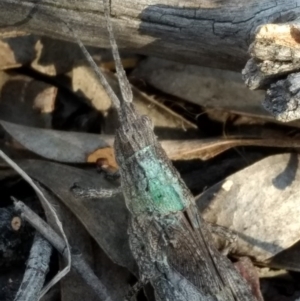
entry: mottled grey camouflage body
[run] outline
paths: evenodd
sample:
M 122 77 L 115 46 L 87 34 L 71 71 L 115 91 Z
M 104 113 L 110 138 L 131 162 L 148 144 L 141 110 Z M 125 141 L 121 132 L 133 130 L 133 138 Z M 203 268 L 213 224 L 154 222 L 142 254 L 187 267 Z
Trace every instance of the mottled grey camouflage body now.
M 142 281 L 150 281 L 154 287 L 157 300 L 188 301 L 213 300 L 228 301 L 238 300 L 249 301 L 255 300 L 247 284 L 228 259 L 219 253 L 214 246 L 211 235 L 206 226 L 195 205 L 193 197 L 161 147 L 154 134 L 150 120 L 145 116 L 139 116 L 131 104 L 124 103 L 126 116 L 116 134 L 115 145 L 116 157 L 120 167 L 122 189 L 127 206 L 131 213 L 131 219 L 129 229 L 130 247 L 138 264 Z M 151 189 L 154 181 L 156 190 Z M 156 170 L 151 174 L 151 169 Z

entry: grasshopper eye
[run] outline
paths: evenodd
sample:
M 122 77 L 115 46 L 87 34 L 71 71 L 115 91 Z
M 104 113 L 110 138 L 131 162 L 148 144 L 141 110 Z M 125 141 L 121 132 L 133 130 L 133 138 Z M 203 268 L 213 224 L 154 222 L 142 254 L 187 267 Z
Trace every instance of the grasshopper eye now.
M 126 143 L 130 140 L 132 136 L 132 132 L 131 128 L 127 125 L 123 125 L 117 130 L 118 138 L 120 139 L 122 143 Z
M 152 130 L 154 127 L 154 126 L 151 119 L 146 115 L 142 115 L 141 118 L 143 123 L 150 127 Z

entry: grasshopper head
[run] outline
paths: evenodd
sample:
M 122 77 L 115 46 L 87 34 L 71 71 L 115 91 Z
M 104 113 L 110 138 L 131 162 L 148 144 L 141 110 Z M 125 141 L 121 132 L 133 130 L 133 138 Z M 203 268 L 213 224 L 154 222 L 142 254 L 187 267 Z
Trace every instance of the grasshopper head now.
M 157 143 L 156 137 L 153 131 L 153 125 L 151 120 L 148 116 L 142 115 L 142 116 L 137 113 L 133 105 L 131 104 L 126 104 L 126 108 L 122 109 L 125 114 L 123 114 L 124 117 L 119 128 L 116 132 L 114 147 L 115 147 L 116 158 L 120 166 L 127 159 L 139 151 L 150 145 Z

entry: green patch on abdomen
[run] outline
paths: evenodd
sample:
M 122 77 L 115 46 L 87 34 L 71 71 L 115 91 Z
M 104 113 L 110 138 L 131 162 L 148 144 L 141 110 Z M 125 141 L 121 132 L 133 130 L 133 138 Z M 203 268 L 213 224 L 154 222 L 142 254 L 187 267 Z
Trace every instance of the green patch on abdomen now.
M 156 209 L 161 213 L 167 213 L 171 212 L 180 211 L 184 209 L 185 207 L 182 201 L 182 198 L 174 188 L 174 184 L 172 185 L 165 183 L 165 181 L 161 181 L 160 177 L 156 177 L 158 178 L 153 178 L 149 180 L 148 181 L 149 192 L 155 208 Z
M 140 159 L 138 164 L 142 168 L 145 175 L 145 179 L 147 184 L 147 202 L 151 202 L 153 204 L 148 204 L 155 210 L 162 214 L 167 214 L 171 212 L 182 211 L 186 206 L 186 201 L 183 194 L 182 186 L 178 179 L 172 172 L 169 167 L 161 162 L 156 156 L 151 146 L 140 151 L 141 156 L 139 156 Z

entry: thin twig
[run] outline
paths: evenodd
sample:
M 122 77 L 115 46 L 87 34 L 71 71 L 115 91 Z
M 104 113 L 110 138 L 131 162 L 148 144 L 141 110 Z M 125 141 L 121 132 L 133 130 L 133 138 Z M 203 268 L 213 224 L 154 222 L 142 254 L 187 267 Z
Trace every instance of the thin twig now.
M 48 271 L 50 258 L 52 250 L 52 247 L 47 240 L 46 240 L 38 233 L 36 233 L 34 239 L 33 243 L 27 263 L 27 267 L 21 284 L 14 300 L 15 301 L 38 301 L 43 285 L 45 281 L 45 277 Z
M 53 247 L 57 249 L 60 254 L 67 259 L 66 244 L 62 238 L 42 219 L 28 207 L 22 202 L 14 199 L 14 203 L 16 210 L 21 211 L 21 217 L 25 219 L 33 227 L 39 232 L 51 243 Z M 93 271 L 80 254 L 71 254 L 72 258 L 72 266 L 76 271 L 83 279 L 93 290 L 102 301 L 112 301 L 106 288 L 100 281 Z

